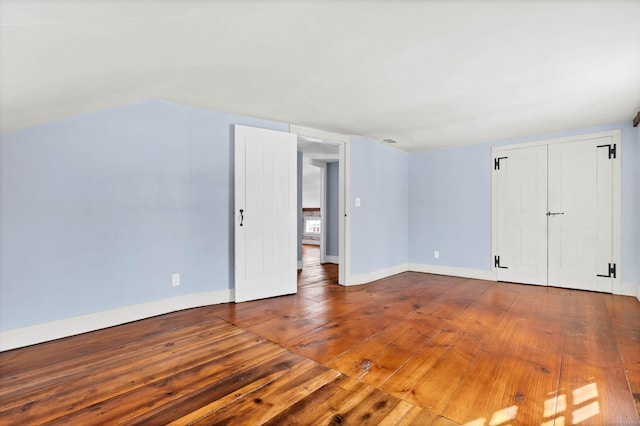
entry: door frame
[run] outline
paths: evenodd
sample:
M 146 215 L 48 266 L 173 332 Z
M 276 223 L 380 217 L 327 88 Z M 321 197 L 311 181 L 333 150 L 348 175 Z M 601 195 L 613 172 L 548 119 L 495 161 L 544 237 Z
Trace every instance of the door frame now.
M 621 196 L 622 192 L 621 183 L 622 133 L 620 128 L 601 132 L 588 133 L 557 138 L 545 139 L 529 142 L 496 146 L 492 147 L 491 167 L 493 168 L 493 158 L 499 157 L 500 152 L 514 149 L 550 145 L 608 137 L 612 137 L 612 143 L 616 145 L 616 160 L 613 164 L 612 212 L 613 216 L 613 233 L 612 262 L 616 264 L 618 272 L 613 280 L 613 294 L 625 294 L 622 289 L 621 278 L 622 269 L 621 258 Z M 497 203 L 495 179 L 495 175 L 492 171 L 491 188 L 491 253 L 490 262 L 497 250 Z M 492 273 L 497 281 L 497 269 L 491 261 Z
M 293 125 L 290 125 L 290 133 L 294 133 L 300 136 L 320 139 L 324 142 L 334 144 L 339 147 L 339 216 L 341 220 L 339 220 L 339 271 L 338 284 L 346 286 L 351 284 L 350 274 L 349 262 L 350 256 L 350 209 L 348 201 L 350 190 L 350 170 L 349 166 L 350 144 L 350 136 L 311 128 Z

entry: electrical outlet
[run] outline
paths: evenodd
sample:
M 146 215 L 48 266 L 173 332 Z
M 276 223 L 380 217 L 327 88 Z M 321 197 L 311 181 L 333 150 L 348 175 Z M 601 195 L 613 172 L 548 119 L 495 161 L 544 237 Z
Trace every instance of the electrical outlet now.
M 180 274 L 172 274 L 172 286 L 179 286 L 180 284 Z
M 440 255 L 439 251 L 434 251 L 434 255 L 433 253 L 434 259 L 439 259 Z
M 356 207 L 360 207 L 361 203 L 361 201 L 359 197 L 356 197 L 355 200 L 355 205 Z

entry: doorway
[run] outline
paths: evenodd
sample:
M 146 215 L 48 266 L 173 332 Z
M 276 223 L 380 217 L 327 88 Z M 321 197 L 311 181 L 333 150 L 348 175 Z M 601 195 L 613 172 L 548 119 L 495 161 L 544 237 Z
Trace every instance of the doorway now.
M 331 159 L 321 160 L 309 158 L 310 154 L 307 150 L 307 158 L 303 160 L 302 183 L 302 236 L 301 247 L 302 257 L 298 273 L 298 287 L 318 286 L 338 283 L 339 258 L 338 235 L 338 170 L 339 162 Z
M 348 228 L 346 194 L 346 160 L 348 153 L 348 136 L 319 131 L 312 129 L 291 126 L 291 132 L 298 134 L 298 147 L 299 163 L 303 163 L 302 167 L 316 170 L 319 176 L 317 186 L 319 190 L 317 206 L 299 202 L 300 249 L 298 263 L 299 284 L 331 280 L 334 283 L 346 285 L 348 246 L 346 235 Z M 305 191 L 302 177 L 303 173 L 299 170 L 299 198 Z

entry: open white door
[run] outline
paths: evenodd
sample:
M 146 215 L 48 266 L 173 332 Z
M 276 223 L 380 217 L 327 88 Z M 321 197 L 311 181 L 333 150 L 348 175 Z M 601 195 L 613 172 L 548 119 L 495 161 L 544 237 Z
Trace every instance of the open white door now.
M 297 176 L 296 135 L 292 133 L 235 125 L 235 301 L 239 302 L 296 293 L 297 289 L 296 263 L 297 257 Z

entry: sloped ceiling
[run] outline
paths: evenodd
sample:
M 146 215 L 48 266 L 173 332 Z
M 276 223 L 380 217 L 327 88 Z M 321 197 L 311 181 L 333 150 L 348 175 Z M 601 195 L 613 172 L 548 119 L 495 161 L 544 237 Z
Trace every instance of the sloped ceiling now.
M 640 1 L 563 1 L 335 1 L 75 0 L 1 0 L 0 5 L 0 121 L 2 133 L 142 99 L 159 98 L 197 107 L 275 120 L 340 133 L 361 135 L 377 140 L 393 137 L 401 150 L 414 151 L 471 144 L 632 119 L 640 107 Z

